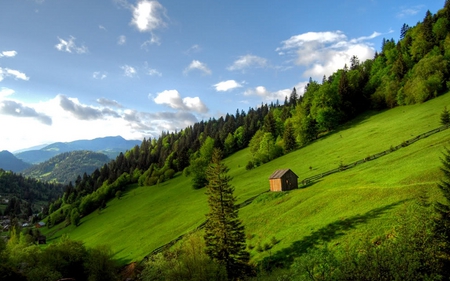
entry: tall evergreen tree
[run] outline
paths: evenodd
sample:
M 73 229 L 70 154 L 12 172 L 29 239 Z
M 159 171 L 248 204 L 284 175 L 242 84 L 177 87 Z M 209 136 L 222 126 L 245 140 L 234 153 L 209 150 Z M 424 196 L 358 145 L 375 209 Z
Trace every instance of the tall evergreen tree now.
M 248 274 L 250 268 L 248 264 L 249 258 L 249 253 L 245 250 L 246 246 L 244 227 L 238 217 L 238 208 L 235 203 L 236 199 L 233 194 L 235 188 L 230 185 L 231 177 L 227 174 L 229 169 L 221 162 L 222 154 L 219 149 L 215 149 L 213 153 L 212 161 L 206 171 L 208 182 L 206 193 L 208 197 L 209 211 L 207 215 L 207 222 L 205 226 L 205 233 L 206 253 L 214 260 L 225 265 L 229 279 L 234 280 Z
M 446 247 L 445 247 L 450 253 L 450 149 L 445 148 L 441 161 L 442 165 L 441 170 L 443 173 L 443 178 L 438 185 L 444 197 L 444 203 L 437 203 L 436 208 L 437 211 L 441 216 L 437 224 L 437 233 L 442 235 L 445 241 Z
M 443 125 L 449 125 L 450 123 L 450 114 L 448 110 L 447 111 L 447 107 L 444 107 L 443 111 L 441 112 L 440 119 L 440 123 Z

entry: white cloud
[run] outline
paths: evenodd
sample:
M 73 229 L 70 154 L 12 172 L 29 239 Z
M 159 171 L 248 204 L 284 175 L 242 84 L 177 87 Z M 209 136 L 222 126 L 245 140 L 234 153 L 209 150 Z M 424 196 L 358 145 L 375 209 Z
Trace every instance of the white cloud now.
M 3 97 L 9 96 L 13 94 L 14 94 L 15 91 L 12 89 L 10 89 L 5 87 L 1 87 L 0 90 L 0 99 L 5 98 Z
M 161 73 L 155 69 L 148 69 L 148 70 L 147 74 L 151 76 L 157 76 L 161 77 L 162 75 L 162 73 Z
M 237 88 L 241 87 L 243 86 L 234 80 L 226 80 L 228 81 L 223 81 L 218 83 L 214 85 L 213 85 L 218 92 L 221 91 L 228 91 Z
M 265 101 L 269 102 L 270 101 L 274 101 L 278 100 L 280 102 L 284 102 L 285 97 L 287 96 L 289 97 L 292 91 L 292 89 L 285 89 L 272 92 L 268 91 L 264 86 L 257 86 L 259 87 L 252 88 L 245 91 L 244 94 L 246 96 L 257 96 L 262 97 Z
M 244 55 L 246 56 L 241 56 L 235 61 L 234 61 L 232 65 L 227 68 L 228 70 L 232 71 L 239 70 L 243 70 L 247 68 L 253 67 L 262 68 L 267 66 L 267 59 L 260 57 L 252 55 Z
M 184 74 L 188 74 L 190 71 L 195 70 L 199 70 L 205 74 L 206 75 L 211 75 L 212 73 L 212 72 L 207 66 L 207 65 L 197 60 L 193 60 L 190 64 L 183 72 Z
M 0 81 L 1 81 L 6 77 L 12 77 L 16 79 L 19 79 L 27 81 L 29 80 L 29 77 L 24 73 L 17 70 L 15 70 L 7 68 L 1 68 L 0 66 Z
M 205 113 L 209 110 L 202 102 L 199 97 L 186 97 L 182 99 L 178 91 L 176 90 L 166 90 L 157 94 L 157 97 L 153 99 L 156 104 L 166 105 L 174 109 L 185 111 L 192 111 L 200 113 Z
M 327 32 L 309 32 L 291 37 L 287 40 L 281 42 L 281 46 L 275 50 L 281 55 L 288 55 L 295 56 L 295 64 L 306 67 L 306 69 L 303 73 L 303 77 L 311 77 L 317 80 L 321 79 L 324 75 L 329 76 L 338 69 L 344 68 L 345 64 L 348 65 L 352 56 L 356 55 L 361 62 L 373 58 L 375 51 L 372 44 L 366 41 L 381 36 L 382 33 L 374 32 L 369 36 L 364 36 L 349 40 L 343 32 L 339 31 Z
M 151 45 L 161 45 L 161 43 L 160 38 L 155 35 L 152 32 L 150 39 L 141 44 L 141 48 L 144 49 L 148 50 L 148 47 Z
M 135 68 L 131 66 L 127 65 L 125 65 L 120 68 L 124 71 L 124 75 L 131 78 L 137 75 L 137 72 Z
M 17 52 L 13 50 L 11 51 L 4 51 L 0 53 L 0 58 L 3 57 L 13 57 L 17 55 Z
M 133 25 L 141 32 L 151 32 L 161 27 L 167 26 L 163 19 L 163 16 L 165 12 L 164 8 L 159 2 L 155 1 L 150 1 L 144 0 L 138 2 L 137 5 L 132 7 L 133 13 L 133 17 L 131 23 Z
M 105 72 L 101 72 L 97 71 L 98 72 L 94 72 L 92 76 L 95 79 L 103 80 L 103 79 L 107 78 L 107 74 Z
M 120 45 L 124 45 L 126 42 L 126 36 L 124 35 L 120 35 L 118 38 L 117 44 Z
M 76 38 L 72 36 L 70 36 L 70 38 L 66 40 L 62 39 L 58 37 L 59 43 L 55 45 L 55 48 L 59 50 L 60 51 L 71 53 L 83 54 L 88 52 L 88 48 L 87 47 L 83 45 L 81 46 L 77 46 L 75 43 Z
M 415 15 L 421 11 L 424 7 L 424 5 L 415 5 L 417 6 L 407 7 L 401 7 L 400 11 L 397 13 L 397 17 L 400 18 L 402 18 Z
M 99 24 L 99 29 L 106 31 L 108 30 L 104 27 L 105 26 L 100 25 Z
M 197 44 L 196 44 L 192 46 L 187 50 L 184 52 L 187 54 L 197 53 L 201 51 L 203 49 Z
M 107 107 L 111 107 L 122 108 L 123 106 L 121 104 L 114 100 L 110 100 L 105 98 L 100 98 L 96 100 L 97 102 L 98 103 L 102 105 Z
M 51 125 L 52 121 L 51 117 L 43 113 L 38 112 L 33 108 L 12 100 L 2 100 L 0 103 L 0 114 L 5 115 L 22 118 L 31 118 L 35 119 L 43 124 L 47 125 Z

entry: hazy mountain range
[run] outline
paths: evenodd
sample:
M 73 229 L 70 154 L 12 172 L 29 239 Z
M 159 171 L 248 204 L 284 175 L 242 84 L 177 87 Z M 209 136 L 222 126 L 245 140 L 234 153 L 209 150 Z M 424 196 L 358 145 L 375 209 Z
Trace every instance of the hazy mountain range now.
M 132 148 L 136 145 L 140 145 L 142 141 L 134 140 L 126 140 L 120 136 L 116 136 L 114 137 L 106 137 L 89 140 L 79 140 L 71 142 L 58 142 L 41 147 L 43 148 L 35 147 L 22 149 L 15 153 L 14 154 L 8 151 L 4 151 L 0 152 L 0 168 L 9 171 L 20 172 L 32 166 L 32 164 L 38 164 L 46 161 L 53 157 L 62 153 L 76 151 L 80 150 L 91 151 L 104 154 L 111 159 L 115 159 L 120 152 L 124 152 Z

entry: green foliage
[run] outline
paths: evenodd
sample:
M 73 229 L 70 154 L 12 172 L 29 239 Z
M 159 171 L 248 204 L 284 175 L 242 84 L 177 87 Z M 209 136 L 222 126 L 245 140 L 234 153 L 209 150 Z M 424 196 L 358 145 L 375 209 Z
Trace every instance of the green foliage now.
M 408 104 L 418 103 L 423 102 L 439 94 L 444 88 L 444 78 L 447 73 L 447 62 L 442 55 L 433 55 L 429 54 L 415 65 L 412 70 L 411 77 L 406 83 L 404 87 L 405 102 Z
M 78 225 L 80 221 L 80 215 L 77 209 L 75 208 L 74 208 L 71 213 L 70 217 L 71 221 L 71 224 L 75 226 L 79 226 Z
M 441 113 L 440 118 L 440 123 L 443 125 L 449 125 L 450 123 L 450 115 L 449 110 L 448 112 L 446 105 Z
M 225 266 L 229 278 L 233 280 L 248 274 L 250 269 L 248 265 L 249 255 L 246 251 L 246 244 L 244 228 L 238 216 L 238 209 L 235 203 L 236 200 L 233 194 L 234 188 L 230 185 L 231 177 L 227 175 L 228 169 L 221 161 L 222 156 L 220 150 L 216 149 L 213 154 L 211 163 L 206 171 L 208 182 L 207 188 L 208 204 L 210 209 L 207 215 L 207 221 L 205 227 L 205 233 L 206 253 L 214 260 Z
M 75 182 L 78 175 L 83 175 L 83 173 L 91 174 L 95 170 L 111 160 L 105 154 L 89 151 L 73 151 L 59 154 L 44 162 L 33 166 L 22 173 L 26 176 L 33 177 L 45 181 L 53 181 L 64 184 L 68 184 L 70 181 Z
M 193 176 L 192 181 L 192 185 L 194 189 L 199 189 L 205 187 L 207 183 L 206 174 L 205 175 L 207 166 L 211 159 L 214 147 L 214 140 L 208 136 L 199 150 L 199 155 L 195 158 L 191 160 L 190 173 Z
M 180 245 L 171 250 L 168 250 L 150 257 L 146 264 L 141 276 L 143 281 L 154 281 L 159 280 L 163 281 L 190 280 L 194 281 L 207 280 L 228 280 L 226 273 L 225 268 L 211 260 L 205 252 L 205 245 L 203 239 L 197 234 L 193 234 L 184 238 Z

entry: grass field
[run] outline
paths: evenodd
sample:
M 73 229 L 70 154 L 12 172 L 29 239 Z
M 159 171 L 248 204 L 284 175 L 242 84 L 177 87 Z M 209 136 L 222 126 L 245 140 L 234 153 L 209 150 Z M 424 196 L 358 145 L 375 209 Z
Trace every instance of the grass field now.
M 341 162 L 346 164 L 380 152 L 439 126 L 439 116 L 444 106 L 450 104 L 450 93 L 422 104 L 400 107 L 382 112 L 370 112 L 360 116 L 340 129 L 303 148 L 249 171 L 244 169 L 251 155 L 247 148 L 224 160 L 232 176 L 238 203 L 260 194 L 253 202 L 240 210 L 240 216 L 245 226 L 249 245 L 254 247 L 251 251 L 252 260 L 257 262 L 265 258 L 290 260 L 317 245 L 326 244 L 339 248 L 358 240 L 388 234 L 396 228 L 403 212 L 413 204 L 415 198 L 426 194 L 432 202 L 440 199 L 436 183 L 440 176 L 440 156 L 445 146 L 450 146 L 450 130 L 443 131 L 378 159 L 363 164 L 346 171 L 331 175 L 304 188 L 284 193 L 263 193 L 269 189 L 268 177 L 275 169 L 290 168 L 302 179 L 338 167 Z M 109 244 L 116 253 L 115 257 L 123 263 L 140 260 L 154 249 L 195 228 L 203 222 L 208 209 L 204 190 L 192 190 L 189 178 L 179 175 L 174 179 L 159 185 L 150 187 L 131 186 L 121 199 L 114 199 L 107 203 L 107 208 L 83 218 L 77 228 L 70 226 L 61 230 L 56 227 L 45 230 L 51 241 L 57 239 L 63 234 L 68 234 L 72 239 L 84 241 L 87 246 Z M 271 249 L 261 252 L 256 251 L 258 245 L 269 244 L 274 236 L 277 243 Z

